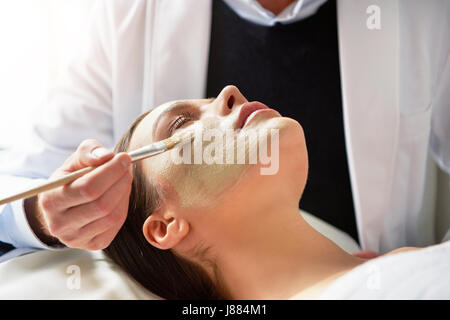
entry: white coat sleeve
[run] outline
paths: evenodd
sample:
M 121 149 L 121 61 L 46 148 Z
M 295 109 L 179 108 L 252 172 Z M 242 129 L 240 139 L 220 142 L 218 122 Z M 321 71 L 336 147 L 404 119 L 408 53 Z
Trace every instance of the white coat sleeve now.
M 437 96 L 433 106 L 432 113 L 430 139 L 430 146 L 433 155 L 440 168 L 450 175 L 450 52 L 447 55 L 447 62 L 437 90 Z
M 442 9 L 446 19 L 443 20 L 441 29 L 444 35 L 443 40 L 441 43 L 443 55 L 442 57 L 443 65 L 441 73 L 439 77 L 436 89 L 436 94 L 433 100 L 432 107 L 431 129 L 430 136 L 430 143 L 431 151 L 436 161 L 443 171 L 447 172 L 450 176 L 450 41 L 448 35 L 448 31 L 450 27 L 450 3 L 446 1 Z
M 64 74 L 57 87 L 51 91 L 38 111 L 39 113 L 28 133 L 22 137 L 22 141 L 11 149 L 6 156 L 6 160 L 0 164 L 0 195 L 7 195 L 42 181 L 50 176 L 76 149 L 83 140 L 90 138 L 95 139 L 108 148 L 113 148 L 112 101 L 111 84 L 112 80 L 110 27 L 108 21 L 108 8 L 105 1 L 98 1 L 94 8 L 88 34 L 84 43 Z M 23 207 L 23 201 L 17 201 L 0 208 L 0 241 L 9 243 L 17 247 L 49 248 L 35 236 L 28 224 Z

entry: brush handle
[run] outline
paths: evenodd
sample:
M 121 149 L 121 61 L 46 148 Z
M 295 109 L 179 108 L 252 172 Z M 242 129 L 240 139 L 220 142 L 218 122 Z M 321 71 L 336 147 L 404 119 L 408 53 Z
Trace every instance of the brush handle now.
M 41 184 L 32 188 L 28 189 L 13 195 L 6 198 L 0 199 L 0 205 L 7 204 L 7 203 L 25 198 L 29 198 L 41 193 L 57 188 L 72 182 L 77 179 L 94 170 L 98 166 L 90 166 L 79 170 L 75 171 L 55 180 L 48 181 Z M 136 161 L 135 159 L 132 159 L 132 163 Z
M 7 203 L 25 198 L 29 198 L 41 193 L 47 191 L 54 189 L 67 184 L 94 170 L 98 166 L 90 166 L 73 172 L 55 180 L 48 181 L 42 184 L 15 194 L 6 198 L 0 199 L 0 205 L 7 204 Z M 157 144 L 156 146 L 146 147 L 149 149 L 143 150 L 144 148 L 128 153 L 132 158 L 132 163 L 166 151 L 167 149 L 164 144 Z
M 66 175 L 58 179 L 46 182 L 42 184 L 11 196 L 0 200 L 0 206 L 7 203 L 25 198 L 32 197 L 40 193 L 54 189 L 67 184 L 86 174 L 90 172 L 97 167 L 87 167 L 76 171 Z
M 13 195 L 6 198 L 0 199 L 0 205 L 7 204 L 7 203 L 25 198 L 30 198 L 40 193 L 54 189 L 67 184 L 73 181 L 97 168 L 97 166 L 91 166 L 73 172 L 55 180 L 48 181 L 42 184 Z M 162 141 L 156 142 L 152 144 L 130 152 L 128 154 L 130 155 L 132 163 L 164 152 L 172 148 L 181 141 L 181 139 L 169 138 Z

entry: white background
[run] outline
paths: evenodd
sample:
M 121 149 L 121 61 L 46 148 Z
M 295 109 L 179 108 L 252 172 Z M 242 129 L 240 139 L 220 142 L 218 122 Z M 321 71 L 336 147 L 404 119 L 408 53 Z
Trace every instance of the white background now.
M 72 55 L 77 52 L 77 47 L 81 40 L 85 36 L 92 6 L 95 0 L 0 0 L 0 149 L 11 146 L 20 139 L 29 127 L 34 114 L 38 113 L 47 92 L 58 80 L 58 76 Z

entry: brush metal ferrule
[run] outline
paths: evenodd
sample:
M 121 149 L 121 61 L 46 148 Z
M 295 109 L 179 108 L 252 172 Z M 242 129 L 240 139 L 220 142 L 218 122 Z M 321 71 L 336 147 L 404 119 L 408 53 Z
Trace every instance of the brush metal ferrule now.
M 155 155 L 163 152 L 167 150 L 167 146 L 163 141 L 159 141 L 130 152 L 128 153 L 132 159 L 133 162 L 136 161 L 143 159 L 147 157 Z
M 163 140 L 163 141 L 166 145 L 168 149 L 171 149 L 180 143 L 186 143 L 192 140 L 193 136 L 192 132 L 185 132 L 185 133 L 177 135 L 173 137 Z

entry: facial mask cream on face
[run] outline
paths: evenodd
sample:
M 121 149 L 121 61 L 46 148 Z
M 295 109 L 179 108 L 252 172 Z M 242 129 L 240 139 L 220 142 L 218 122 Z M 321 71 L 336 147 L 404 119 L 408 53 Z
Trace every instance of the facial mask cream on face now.
M 195 123 L 185 129 L 194 132 L 194 139 L 187 144 L 178 147 L 155 158 L 144 160 L 148 170 L 160 175 L 170 184 L 172 189 L 177 193 L 181 208 L 207 207 L 215 204 L 224 194 L 226 190 L 230 189 L 240 181 L 244 173 L 252 169 L 258 170 L 259 166 L 254 156 L 258 147 L 258 135 L 251 135 L 249 130 L 236 131 L 227 129 L 221 130 L 221 126 L 230 127 L 228 123 L 224 122 L 217 118 L 212 117 Z M 272 119 L 265 120 L 264 125 L 258 125 L 257 128 L 274 127 L 284 127 L 279 117 L 274 123 Z
M 240 176 L 246 171 L 247 164 L 226 163 L 223 159 L 225 154 L 236 153 L 236 134 L 225 138 L 232 139 L 233 143 L 226 139 L 221 143 L 217 143 L 214 138 L 208 140 L 208 135 L 204 136 L 205 130 L 203 126 L 200 130 L 196 130 L 195 138 L 190 142 L 189 146 L 184 145 L 164 154 L 158 159 L 151 159 L 146 165 L 150 170 L 155 171 L 162 175 L 171 185 L 178 195 L 181 208 L 202 207 L 206 207 L 216 202 L 226 189 L 230 188 L 239 181 Z M 219 152 L 217 146 L 221 146 L 222 162 L 217 156 Z M 209 127 L 214 127 L 214 124 L 209 123 Z M 187 151 L 189 151 L 189 155 L 185 156 Z

